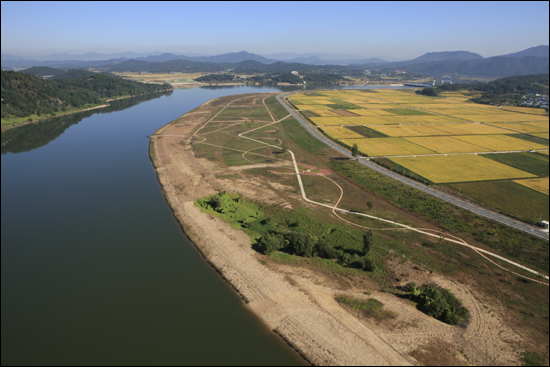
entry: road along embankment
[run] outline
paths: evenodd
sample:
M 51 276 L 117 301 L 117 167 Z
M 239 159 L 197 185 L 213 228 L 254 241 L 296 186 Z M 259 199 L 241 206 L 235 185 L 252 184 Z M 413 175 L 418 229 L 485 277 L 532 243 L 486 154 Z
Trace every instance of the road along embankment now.
M 216 168 L 212 162 L 194 157 L 190 144 L 190 138 L 195 128 L 208 120 L 217 100 L 211 100 L 192 113 L 164 126 L 151 136 L 150 154 L 166 198 L 176 217 L 190 239 L 205 257 L 234 288 L 242 297 L 253 312 L 257 314 L 269 328 L 277 333 L 314 365 L 409 365 L 415 360 L 401 354 L 382 338 L 338 305 L 334 298 L 333 291 L 312 281 L 293 284 L 282 274 L 274 271 L 259 262 L 250 246 L 251 240 L 249 236 L 220 219 L 204 213 L 193 204 L 197 199 L 226 189 L 213 173 Z

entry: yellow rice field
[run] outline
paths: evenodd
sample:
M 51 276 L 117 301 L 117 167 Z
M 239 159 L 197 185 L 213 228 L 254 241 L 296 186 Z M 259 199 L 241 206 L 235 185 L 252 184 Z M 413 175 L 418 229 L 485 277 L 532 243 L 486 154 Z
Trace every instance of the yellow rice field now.
M 479 115 L 506 114 L 507 112 L 502 111 L 495 108 L 493 109 L 484 108 L 466 107 L 459 107 L 455 106 L 455 108 L 423 108 L 424 110 L 436 113 L 439 113 L 451 116 L 474 115 Z M 421 105 L 418 105 L 419 108 L 422 108 Z
M 538 136 L 536 137 L 541 137 L 546 139 L 550 139 L 550 133 L 546 132 L 547 133 L 533 133 L 530 135 Z
M 524 123 L 492 123 L 489 125 L 493 126 L 524 133 L 543 132 L 549 132 L 549 122 L 526 122 Z
M 336 117 L 340 116 L 340 115 L 330 110 L 309 110 L 312 112 L 322 117 Z
M 461 124 L 442 124 L 432 125 L 433 127 L 438 129 L 446 133 L 441 135 L 468 135 L 473 134 L 477 135 L 490 134 L 501 134 L 505 133 L 505 131 L 496 127 L 484 124 L 468 123 L 463 123 Z
M 430 136 L 451 135 L 451 133 L 447 133 L 440 129 L 438 124 L 431 125 L 415 124 L 410 124 L 406 125 L 382 125 L 369 127 L 374 130 L 375 130 L 392 137 L 424 136 Z
M 351 109 L 353 110 L 348 110 L 348 111 L 356 114 L 362 116 L 381 116 L 386 115 L 390 116 L 395 115 L 390 112 L 386 111 L 382 109 Z
M 546 117 L 547 113 L 544 109 L 538 108 L 524 107 L 514 106 L 505 106 L 501 108 L 503 110 L 515 112 L 525 113 L 529 114 L 542 115 Z
M 547 195 L 549 195 L 550 188 L 550 184 L 549 179 L 548 177 L 545 178 L 528 179 L 522 180 L 515 180 L 513 181 L 517 183 L 532 189 L 538 191 Z
M 316 105 L 296 105 L 297 109 L 300 110 L 312 110 L 325 109 L 329 109 L 329 108 L 323 105 L 318 104 Z
M 481 156 L 467 155 L 433 156 L 391 158 L 398 164 L 435 183 L 446 183 L 509 179 L 526 178 L 532 178 L 536 177 L 535 175 L 525 172 Z
M 410 115 L 408 116 L 404 116 L 394 117 L 398 123 L 460 123 L 465 121 L 452 117 L 448 116 L 436 115 Z
M 548 121 L 548 117 L 544 116 L 540 116 L 527 114 L 516 113 L 510 112 L 511 113 L 506 113 L 486 115 L 454 115 L 454 117 L 476 122 L 489 122 L 487 123 L 496 122 L 523 122 L 544 121 Z
M 326 126 L 345 125 L 351 125 L 340 117 L 310 117 L 309 119 L 314 123 L 319 126 Z
M 466 136 L 454 136 L 453 138 L 491 150 L 496 151 L 514 151 L 519 150 L 542 149 L 548 149 L 547 145 L 540 144 L 509 136 L 505 135 L 468 135 Z
M 360 151 L 371 156 L 392 156 L 407 155 L 434 154 L 435 152 L 400 138 L 371 138 L 367 139 L 341 139 L 341 141 L 350 146 L 357 144 Z
M 403 138 L 406 140 L 441 154 L 456 153 L 466 153 L 487 152 L 492 150 L 474 144 L 459 140 L 449 136 L 439 136 L 435 137 L 413 137 Z
M 352 139 L 361 139 L 365 137 L 355 132 L 344 127 L 338 126 L 328 126 L 330 127 L 325 127 L 321 129 L 328 135 L 334 139 L 343 139 L 347 138 Z

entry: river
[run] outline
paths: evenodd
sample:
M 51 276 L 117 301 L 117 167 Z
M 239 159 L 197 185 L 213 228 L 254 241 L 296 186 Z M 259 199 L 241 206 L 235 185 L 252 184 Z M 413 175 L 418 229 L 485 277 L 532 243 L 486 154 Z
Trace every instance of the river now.
M 150 98 L 114 101 L 111 107 L 66 116 L 11 130 L 2 138 L 1 180 L 1 365 L 111 365 L 115 364 L 164 365 L 304 365 L 304 360 L 257 319 L 244 305 L 240 298 L 203 259 L 183 233 L 166 203 L 148 154 L 149 135 L 162 126 L 210 99 L 231 94 L 280 91 L 277 87 L 205 87 L 179 90 Z

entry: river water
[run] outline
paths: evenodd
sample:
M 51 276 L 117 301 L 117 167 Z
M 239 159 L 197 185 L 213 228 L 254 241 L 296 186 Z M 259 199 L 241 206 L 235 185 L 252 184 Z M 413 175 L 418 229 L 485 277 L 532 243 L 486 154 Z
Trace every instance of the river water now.
M 90 365 L 94 364 L 185 365 L 298 365 L 306 363 L 251 313 L 238 296 L 204 260 L 184 235 L 166 203 L 148 154 L 149 135 L 162 126 L 210 99 L 231 94 L 280 91 L 275 87 L 184 88 L 161 96 L 117 101 L 110 107 L 71 115 L 11 130 L 3 136 L 1 165 L 1 365 Z
M 162 126 L 210 99 L 233 94 L 295 90 L 296 87 L 257 87 L 234 86 L 180 89 L 166 94 L 115 101 L 110 107 L 78 113 L 9 130 L 2 136 L 1 157 L 1 365 L 111 365 L 115 364 L 164 365 L 305 365 L 303 359 L 269 330 L 248 310 L 239 297 L 203 259 L 181 230 L 165 200 L 148 154 L 149 136 Z

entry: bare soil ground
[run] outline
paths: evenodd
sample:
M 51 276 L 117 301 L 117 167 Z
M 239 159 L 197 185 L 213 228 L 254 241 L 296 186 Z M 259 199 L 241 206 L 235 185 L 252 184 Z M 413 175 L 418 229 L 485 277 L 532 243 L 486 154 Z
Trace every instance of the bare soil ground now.
M 240 193 L 251 199 L 271 205 L 280 205 L 283 210 L 291 210 L 293 205 L 310 206 L 303 201 L 291 178 L 269 182 L 265 177 L 246 174 L 247 170 L 263 168 L 282 172 L 291 165 L 284 161 L 268 164 L 254 164 L 228 167 L 194 155 L 190 142 L 193 132 L 236 96 L 212 100 L 160 129 L 151 138 L 151 156 L 168 202 L 189 237 L 206 258 L 238 292 L 250 308 L 272 329 L 315 365 L 406 365 L 410 364 L 441 365 L 502 365 L 519 364 L 518 353 L 513 347 L 523 340 L 500 319 L 506 313 L 499 304 L 485 300 L 466 285 L 455 280 L 449 280 L 397 258 L 389 262 L 389 269 L 396 274 L 406 274 L 400 285 L 413 281 L 418 284 L 435 283 L 452 291 L 470 311 L 470 316 L 458 326 L 450 326 L 432 318 L 417 310 L 412 302 L 392 294 L 379 291 L 379 286 L 364 276 L 333 276 L 312 266 L 296 266 L 275 262 L 251 249 L 251 240 L 244 232 L 234 229 L 226 222 L 202 212 L 193 202 L 199 198 L 225 190 Z M 384 308 L 397 314 L 395 319 L 381 321 L 359 318 L 342 308 L 335 300 L 335 296 L 345 294 L 359 298 L 374 298 L 383 303 Z M 409 221 L 425 228 L 433 226 L 407 212 Z M 251 96 L 254 107 L 261 105 L 261 96 Z M 361 200 L 369 200 L 369 194 L 362 193 Z M 395 210 L 390 204 L 386 204 L 385 210 Z M 352 192 L 353 185 L 346 184 Z

